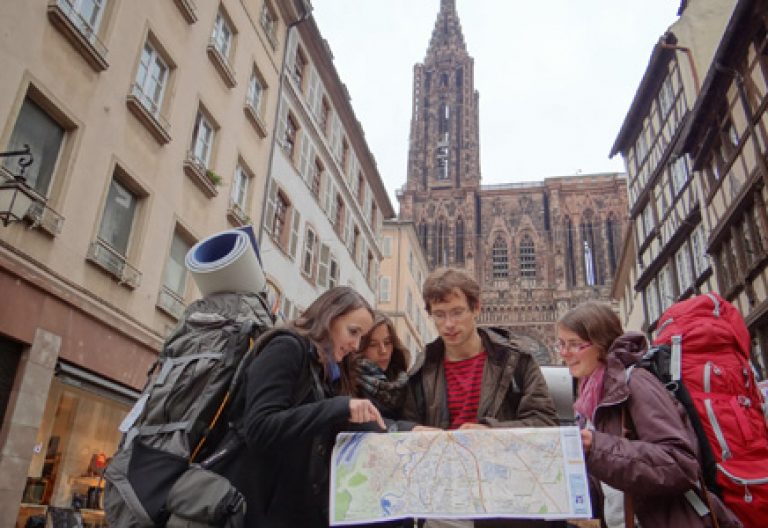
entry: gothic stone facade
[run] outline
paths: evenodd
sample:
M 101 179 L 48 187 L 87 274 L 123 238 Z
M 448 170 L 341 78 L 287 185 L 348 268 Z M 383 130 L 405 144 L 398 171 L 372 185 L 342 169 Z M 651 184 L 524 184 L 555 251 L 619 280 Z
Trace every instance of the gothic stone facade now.
M 555 363 L 560 360 L 550 353 L 554 339 L 554 321 L 571 307 L 590 298 L 608 300 L 626 226 L 627 208 L 626 180 L 622 174 L 600 174 L 547 178 L 542 182 L 480 185 L 478 92 L 474 89 L 473 60 L 467 52 L 453 0 L 443 0 L 424 63 L 415 65 L 412 118 L 407 182 L 398 194 L 401 218 L 414 221 L 430 267 L 453 266 L 467 269 L 482 284 L 481 324 L 507 327 L 519 335 L 541 363 Z

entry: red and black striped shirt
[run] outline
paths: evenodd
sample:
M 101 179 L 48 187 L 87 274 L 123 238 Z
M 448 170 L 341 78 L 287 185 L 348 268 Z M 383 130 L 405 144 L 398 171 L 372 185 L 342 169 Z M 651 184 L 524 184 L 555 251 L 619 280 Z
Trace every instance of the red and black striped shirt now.
M 486 352 L 482 351 L 481 353 L 471 358 L 457 361 L 444 360 L 444 366 L 447 391 L 447 399 L 450 421 L 450 429 L 456 429 L 466 422 L 477 422 L 483 371 L 487 356 Z

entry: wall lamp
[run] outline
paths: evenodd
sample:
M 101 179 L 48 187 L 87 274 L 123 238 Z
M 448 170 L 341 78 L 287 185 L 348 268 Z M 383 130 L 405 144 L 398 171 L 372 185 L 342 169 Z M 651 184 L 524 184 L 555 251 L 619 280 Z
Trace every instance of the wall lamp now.
M 20 170 L 18 174 L 14 174 L 7 170 L 0 172 L 0 220 L 6 228 L 9 223 L 20 221 L 24 218 L 31 205 L 37 201 L 36 194 L 26 183 L 24 173 L 27 167 L 33 163 L 33 158 L 29 145 L 25 144 L 23 149 L 12 151 L 0 152 L 0 158 L 19 157 L 18 163 Z

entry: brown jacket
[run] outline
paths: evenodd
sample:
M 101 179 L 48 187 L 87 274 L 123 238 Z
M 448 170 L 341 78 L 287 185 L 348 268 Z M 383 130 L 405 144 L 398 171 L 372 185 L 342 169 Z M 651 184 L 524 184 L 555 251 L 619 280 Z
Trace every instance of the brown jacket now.
M 544 378 L 538 365 L 531 355 L 519 349 L 504 329 L 478 329 L 488 358 L 484 368 L 478 412 L 478 422 L 494 427 L 536 427 L 557 425 L 557 415 Z M 445 429 L 449 427 L 449 420 L 443 363 L 445 352 L 443 340 L 439 338 L 426 347 L 423 364 L 410 380 L 403 412 L 403 419 L 420 424 Z M 552 527 L 565 523 L 546 523 L 542 521 L 520 521 L 487 519 L 475 521 L 475 527 L 531 528 L 542 526 Z
M 641 368 L 626 369 L 638 361 L 646 349 L 645 337 L 639 333 L 629 332 L 614 342 L 607 356 L 603 396 L 595 411 L 593 421 L 595 429 L 591 448 L 587 458 L 587 468 L 590 476 L 630 495 L 636 517 L 643 527 L 662 528 L 692 527 L 712 527 L 710 516 L 699 517 L 684 496 L 685 492 L 697 486 L 699 473 L 697 440 L 684 409 L 652 374 Z M 714 495 L 710 494 L 721 528 L 742 526 Z M 627 421 L 631 439 L 626 438 L 622 433 L 621 407 L 626 407 L 631 422 Z M 602 504 L 594 504 L 595 512 L 602 511 Z M 599 502 L 603 499 L 599 490 L 594 490 Z

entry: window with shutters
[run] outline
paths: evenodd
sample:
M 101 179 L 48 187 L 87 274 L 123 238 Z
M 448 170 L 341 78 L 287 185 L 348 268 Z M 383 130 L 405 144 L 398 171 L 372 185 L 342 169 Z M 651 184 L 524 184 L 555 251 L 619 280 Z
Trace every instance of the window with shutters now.
M 307 278 L 313 281 L 317 270 L 317 262 L 319 247 L 319 240 L 316 232 L 311 226 L 307 225 L 305 232 L 304 243 L 302 254 L 301 269 L 302 274 Z
M 274 181 L 270 181 L 268 190 L 265 214 L 264 229 L 270 237 L 279 247 L 295 259 L 298 240 L 298 234 L 300 217 L 299 213 L 293 206 L 287 195 Z

